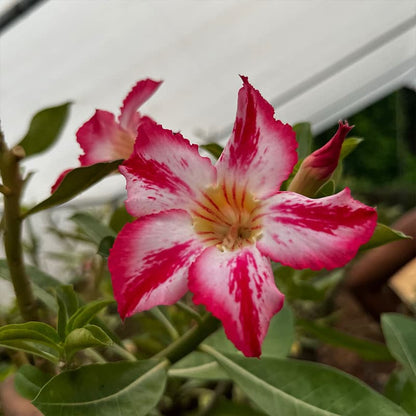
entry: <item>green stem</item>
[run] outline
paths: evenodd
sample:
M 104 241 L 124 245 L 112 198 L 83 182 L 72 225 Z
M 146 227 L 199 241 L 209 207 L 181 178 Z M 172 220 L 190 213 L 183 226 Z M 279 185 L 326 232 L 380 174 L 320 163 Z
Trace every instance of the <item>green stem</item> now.
M 111 345 L 110 349 L 111 349 L 115 352 L 121 357 L 124 358 L 129 361 L 137 361 L 137 358 L 131 353 L 118 344 L 115 343 Z
M 186 333 L 166 348 L 154 356 L 154 358 L 167 358 L 172 364 L 178 361 L 196 349 L 200 343 L 216 330 L 220 325 L 220 321 L 218 320 L 210 314 L 206 314 L 202 319 L 200 324 L 191 329 Z
M 160 309 L 160 308 L 156 306 L 149 311 L 152 315 L 162 323 L 166 329 L 173 341 L 179 338 L 179 335 L 176 329 Z
M 201 317 L 199 313 L 195 311 L 192 307 L 189 306 L 185 303 L 181 301 L 176 302 L 176 306 L 180 308 L 185 312 L 191 317 L 197 320 L 198 323 L 202 322 L 201 321 Z
M 84 350 L 84 354 L 93 361 L 97 363 L 107 363 L 106 359 L 100 354 L 98 352 L 91 348 L 89 348 Z
M 2 132 L 0 132 L 0 171 L 3 181 L 3 185 L 11 191 L 4 194 L 4 244 L 7 261 L 19 309 L 22 316 L 25 321 L 34 321 L 38 320 L 38 309 L 29 278 L 26 273 L 23 261 L 22 244 L 21 238 L 22 230 L 22 225 L 20 200 L 23 183 L 20 173 L 19 161 L 24 157 L 24 150 L 19 145 L 9 150 L 5 142 Z

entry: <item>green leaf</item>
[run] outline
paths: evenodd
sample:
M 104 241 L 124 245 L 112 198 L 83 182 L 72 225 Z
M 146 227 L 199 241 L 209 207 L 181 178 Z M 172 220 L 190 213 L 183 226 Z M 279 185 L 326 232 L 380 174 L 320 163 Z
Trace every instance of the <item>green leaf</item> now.
M 72 285 L 60 285 L 56 290 L 56 298 L 59 306 L 58 313 L 58 319 L 57 328 L 61 341 L 65 339 L 67 332 L 67 322 L 78 309 L 79 305 L 78 297 L 73 289 Z
M 223 147 L 216 143 L 210 143 L 208 144 L 200 145 L 200 147 L 207 151 L 217 159 L 221 156 L 223 149 Z
M 72 357 L 77 351 L 88 348 L 107 346 L 111 345 L 113 342 L 109 336 L 99 327 L 95 325 L 87 325 L 84 327 L 75 329 L 68 334 L 65 340 L 64 346 L 65 354 L 68 363 L 71 361 Z
M 396 240 L 407 239 L 412 238 L 399 231 L 393 229 L 381 223 L 377 223 L 377 225 L 372 237 L 368 242 L 360 247 L 360 250 L 364 250 L 374 248 Z
M 77 224 L 80 228 L 89 238 L 93 242 L 98 245 L 99 245 L 104 238 L 108 236 L 116 237 L 116 233 L 109 227 L 90 214 L 81 212 L 72 215 L 70 219 Z
M 40 392 L 32 403 L 46 416 L 126 416 L 130 415 L 143 416 L 156 406 L 164 391 L 166 382 L 166 373 L 165 369 L 167 362 L 159 362 L 152 360 L 135 362 L 122 362 L 85 366 L 73 371 L 64 372 L 53 378 Z
M 24 213 L 21 217 L 26 217 L 35 213 L 66 202 L 78 195 L 117 169 L 117 167 L 122 163 L 122 159 L 110 162 L 103 162 L 88 166 L 75 168 L 66 175 L 60 185 L 52 195 L 48 198 L 33 207 Z
M 384 393 L 386 397 L 393 401 L 399 405 L 409 413 L 409 415 L 416 416 L 416 384 L 411 381 L 405 371 L 394 371 L 391 375 L 385 387 Z
M 129 214 L 126 209 L 124 204 L 115 209 L 110 219 L 109 225 L 116 233 L 120 232 L 126 223 L 134 221 L 134 217 Z
M 345 139 L 342 145 L 341 151 L 340 154 L 340 160 L 339 158 L 340 162 L 356 149 L 355 148 L 364 140 L 362 138 L 352 137 Z
M 21 367 L 17 371 L 15 376 L 14 383 L 16 390 L 21 396 L 27 399 L 32 400 L 35 398 L 43 386 L 51 379 L 52 375 L 44 373 L 36 367 L 31 365 L 26 364 Z
M 320 198 L 332 195 L 335 193 L 336 185 L 334 180 L 332 179 L 330 179 L 323 185 L 321 187 L 316 193 L 314 196 L 314 198 Z
M 23 340 L 7 340 L 0 342 L 0 346 L 1 346 L 15 350 L 20 351 L 39 356 L 56 364 L 59 362 L 61 355 L 61 349 L 58 353 L 57 349 L 52 348 L 48 345 L 36 341 L 34 342 Z
M 89 303 L 83 306 L 76 311 L 71 317 L 68 321 L 66 327 L 66 332 L 68 333 L 74 330 L 74 329 L 81 328 L 88 324 L 102 309 L 115 302 L 114 300 L 98 300 Z
M 2 361 L 4 362 L 0 362 L 0 383 L 2 383 L 5 379 L 14 374 L 15 374 L 16 370 L 16 366 L 12 363 Z
M 262 344 L 262 358 L 267 357 L 286 357 L 290 352 L 294 340 L 295 332 L 293 314 L 289 306 L 285 304 L 281 311 L 272 318 L 268 332 Z M 214 380 L 227 379 L 228 377 L 213 359 L 200 352 L 193 352 L 174 365 L 169 372 L 169 375 L 185 378 L 193 378 L 207 380 Z M 235 347 L 227 338 L 222 328 L 206 339 L 205 343 L 222 352 L 240 353 Z
M 41 322 L 26 322 L 26 323 L 3 325 L 5 326 L 0 327 L 0 342 L 4 340 L 18 339 L 22 340 L 23 339 L 34 340 L 47 343 L 54 345 L 59 343 L 60 339 L 55 329 L 51 326 Z
M 306 269 L 304 270 L 297 270 L 284 266 L 273 264 L 273 269 L 277 286 L 285 295 L 288 300 L 308 300 L 318 302 L 325 300 L 329 293 L 339 282 L 342 278 L 342 272 L 336 271 L 330 273 L 324 276 L 318 276 L 317 272 Z
M 108 237 L 103 238 L 99 244 L 98 248 L 97 253 L 98 254 L 104 258 L 108 258 L 109 256 L 109 252 L 113 245 L 115 240 L 115 237 L 111 236 L 106 236 Z
M 416 319 L 402 315 L 393 313 L 387 313 L 382 315 L 381 320 L 382 329 L 386 340 L 387 345 L 391 353 L 407 372 L 415 384 L 416 382 Z
M 59 345 L 60 339 L 55 329 L 45 323 L 37 322 L 27 322 L 20 324 L 14 324 L 6 325 L 0 328 L 0 345 L 16 350 L 20 350 L 40 356 L 56 363 L 59 360 L 62 349 Z
M 357 353 L 358 355 L 367 360 L 380 361 L 391 361 L 393 358 L 386 347 L 386 346 L 380 343 L 355 337 L 351 335 L 342 332 L 330 327 L 317 324 L 314 322 L 301 319 L 297 319 L 297 324 L 301 329 L 312 335 L 321 341 L 331 345 L 351 350 Z
M 350 416 L 374 415 L 381 416 L 404 416 L 408 415 L 401 408 L 376 392 L 357 379 L 330 367 L 310 362 L 276 358 L 248 359 L 235 354 L 222 354 L 210 347 L 204 346 L 200 348 L 214 357 L 228 374 L 230 377 L 259 408 L 270 415 L 276 415 L 276 409 L 282 415 L 323 416 L 331 416 L 335 415 Z
M 312 150 L 312 146 L 313 138 L 311 130 L 311 124 L 307 122 L 301 122 L 303 123 L 298 123 L 293 126 L 293 130 L 294 130 L 296 134 L 296 138 L 298 145 L 297 151 L 299 159 L 303 159 L 310 154 Z
M 46 151 L 49 147 L 53 145 L 59 136 L 66 121 L 68 115 L 70 103 L 64 103 L 64 104 L 57 106 L 44 109 L 39 112 L 32 118 L 28 132 L 18 145 L 22 146 L 25 151 L 26 157 L 32 156 L 40 153 Z

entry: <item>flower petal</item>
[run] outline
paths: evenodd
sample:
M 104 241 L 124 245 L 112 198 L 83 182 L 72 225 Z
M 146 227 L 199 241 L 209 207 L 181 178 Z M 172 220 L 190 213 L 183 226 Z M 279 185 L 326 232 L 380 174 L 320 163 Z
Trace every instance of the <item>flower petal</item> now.
M 320 199 L 310 199 L 301 195 L 290 192 L 280 192 L 271 198 L 264 207 L 265 213 L 263 219 L 263 237 L 257 242 L 257 246 L 261 252 L 275 261 L 298 269 L 309 268 L 315 270 L 323 268 L 330 269 L 343 266 L 355 256 L 359 247 L 370 239 L 376 225 L 377 214 L 375 210 L 353 199 L 350 194 L 350 190 L 346 188 L 340 193 Z
M 112 113 L 102 110 L 96 110 L 96 113 L 76 132 L 77 140 L 85 154 L 78 157 L 82 166 L 87 166 L 92 164 L 120 159 L 127 159 L 133 151 L 135 137 L 130 135 L 126 130 L 122 129 L 116 121 Z
M 225 178 L 231 178 L 238 183 L 247 183 L 250 190 L 259 198 L 263 198 L 275 193 L 279 189 L 282 182 L 287 179 L 297 160 L 296 148 L 297 144 L 294 131 L 290 126 L 274 119 L 274 109 L 260 94 L 257 90 L 251 86 L 246 77 L 242 77 L 243 85 L 239 92 L 237 113 L 232 135 L 216 165 L 218 173 L 218 180 L 221 181 Z
M 211 313 L 222 321 L 226 335 L 244 355 L 258 357 L 261 353 L 261 345 L 269 326 L 270 318 L 280 310 L 283 305 L 284 296 L 276 288 L 269 260 L 260 253 L 255 247 L 251 246 L 240 250 L 228 252 L 222 252 L 215 247 L 208 248 L 201 254 L 191 266 L 189 274 L 189 288 L 194 294 L 193 302 L 197 304 L 203 303 Z
M 147 118 L 139 127 L 137 139 L 134 152 L 131 157 L 120 166 L 119 170 L 126 177 L 128 198 L 126 202 L 126 207 L 130 214 L 136 217 L 169 209 L 187 209 L 201 190 L 215 182 L 216 172 L 209 159 L 199 155 L 197 146 L 191 144 L 179 134 L 163 128 Z
M 118 304 L 119 314 L 123 319 L 137 312 L 149 309 L 157 305 L 168 305 L 177 302 L 187 291 L 188 268 L 204 248 L 196 236 L 192 226 L 191 218 L 185 211 L 177 210 L 170 210 L 162 213 L 146 216 L 126 225 L 118 235 L 110 252 L 108 264 L 111 273 L 114 293 L 115 298 Z
M 137 132 L 138 122 L 137 111 L 140 106 L 151 97 L 161 84 L 163 81 L 155 81 L 151 79 L 147 79 L 137 82 L 136 84 L 128 94 L 124 100 L 120 111 L 119 122 L 122 128 L 130 132 L 135 137 Z

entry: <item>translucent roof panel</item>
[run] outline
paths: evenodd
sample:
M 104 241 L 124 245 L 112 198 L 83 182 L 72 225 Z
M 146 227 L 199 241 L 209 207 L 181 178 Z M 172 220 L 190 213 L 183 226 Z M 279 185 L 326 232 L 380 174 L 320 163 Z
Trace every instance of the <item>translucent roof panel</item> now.
M 215 137 L 225 140 L 231 130 L 235 114 L 237 93 L 241 83 L 238 74 L 247 75 L 252 83 L 275 106 L 278 117 L 286 122 L 311 121 L 317 133 L 403 85 L 414 86 L 416 53 L 416 4 L 415 0 L 387 1 L 226 1 L 150 1 L 108 0 L 104 2 L 79 0 L 50 0 L 43 3 L 2 33 L 0 40 L 0 112 L 3 129 L 9 142 L 15 142 L 23 135 L 33 113 L 42 108 L 71 100 L 73 104 L 70 119 L 58 144 L 54 149 L 26 163 L 26 169 L 37 171 L 31 180 L 27 195 L 27 201 L 39 201 L 47 196 L 51 185 L 63 168 L 76 166 L 80 150 L 75 141 L 75 133 L 78 127 L 91 116 L 96 108 L 117 112 L 123 97 L 137 80 L 148 77 L 166 81 L 142 109 L 167 128 L 180 131 L 192 141 L 200 143 Z M 124 186 L 122 180 L 113 178 L 87 194 L 89 198 L 118 193 Z

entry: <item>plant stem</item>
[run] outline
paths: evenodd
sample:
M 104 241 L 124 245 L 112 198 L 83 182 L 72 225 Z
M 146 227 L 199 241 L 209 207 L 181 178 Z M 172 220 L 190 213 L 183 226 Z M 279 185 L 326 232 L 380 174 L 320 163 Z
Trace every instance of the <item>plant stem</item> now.
M 3 181 L 4 186 L 11 191 L 4 194 L 4 244 L 7 261 L 19 309 L 22 316 L 25 321 L 29 321 L 38 320 L 38 309 L 29 278 L 26 273 L 23 261 L 22 244 L 21 238 L 22 226 L 20 203 L 21 192 L 23 184 L 20 172 L 19 162 L 24 156 L 24 150 L 19 145 L 9 150 L 5 142 L 2 132 L 0 130 L 0 171 Z
M 201 321 L 201 317 L 198 312 L 197 312 L 185 303 L 181 301 L 178 301 L 175 305 L 184 311 L 190 316 L 195 319 L 199 324 Z
M 120 356 L 129 361 L 137 361 L 137 358 L 131 353 L 121 346 L 115 343 L 113 344 L 112 344 L 110 348 Z
M 154 356 L 154 358 L 167 358 L 172 364 L 178 361 L 196 349 L 196 347 L 220 326 L 220 321 L 210 314 L 206 314 L 202 319 L 200 324 L 191 329 L 178 339 L 163 350 Z
M 173 341 L 179 338 L 179 335 L 176 329 L 160 309 L 160 308 L 156 306 L 149 311 L 152 315 L 162 323 L 166 329 Z

